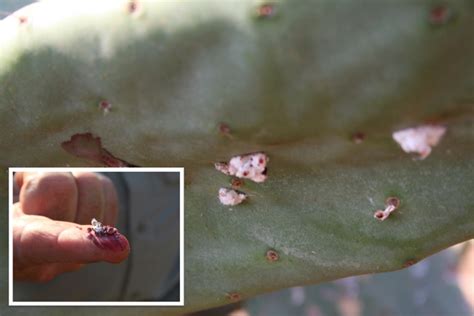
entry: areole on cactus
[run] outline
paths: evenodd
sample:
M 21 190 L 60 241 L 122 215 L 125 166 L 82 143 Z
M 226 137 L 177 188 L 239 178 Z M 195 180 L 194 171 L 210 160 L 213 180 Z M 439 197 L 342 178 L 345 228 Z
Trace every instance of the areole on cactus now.
M 443 1 L 442 7 L 431 1 L 403 2 L 347 2 L 296 0 L 265 2 L 254 0 L 136 1 L 50 0 L 30 5 L 0 21 L 0 86 L 1 166 L 88 166 L 93 165 L 184 166 L 186 171 L 185 230 L 185 307 L 162 312 L 176 314 L 217 306 L 285 287 L 317 283 L 347 276 L 401 269 L 451 245 L 474 237 L 474 161 L 473 156 L 474 88 L 474 8 L 469 1 Z M 256 182 L 233 173 L 216 171 L 215 162 L 231 163 L 233 157 L 244 157 L 248 154 L 263 153 L 269 158 L 265 171 L 258 169 Z M 221 188 L 245 195 L 246 200 L 231 206 L 222 204 L 218 196 Z M 417 137 L 402 145 L 393 134 L 411 128 Z M 421 129 L 443 130 L 438 140 L 415 133 Z M 388 197 L 398 198 L 399 205 L 394 209 L 385 204 Z M 2 197 L 6 196 L 6 179 L 3 175 Z M 385 210 L 383 222 L 374 212 Z M 142 314 L 155 314 L 157 309 L 146 309 Z M 77 311 L 65 308 L 54 312 Z M 113 310 L 118 316 L 127 311 Z

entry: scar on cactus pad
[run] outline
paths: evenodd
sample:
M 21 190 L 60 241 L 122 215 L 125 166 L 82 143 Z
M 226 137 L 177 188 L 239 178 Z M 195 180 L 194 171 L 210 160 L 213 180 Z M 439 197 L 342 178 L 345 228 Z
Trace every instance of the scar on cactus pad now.
M 253 153 L 236 156 L 231 158 L 229 162 L 221 162 L 215 163 L 215 168 L 225 174 L 233 176 L 240 178 L 244 178 L 249 179 L 255 182 L 264 182 L 267 177 L 267 168 L 266 166 L 269 160 L 268 156 L 266 154 L 261 152 L 256 152 L 258 153 Z
M 245 200 L 246 200 L 247 196 L 245 193 L 240 191 L 228 188 L 221 188 L 218 195 L 220 202 L 224 205 L 228 205 L 232 206 L 240 204 Z
M 400 145 L 405 152 L 409 153 L 413 152 L 419 154 L 419 159 L 422 160 L 429 156 L 433 147 L 437 145 L 446 131 L 446 127 L 442 126 L 434 125 L 423 125 L 413 128 L 409 128 L 395 132 L 392 135 L 393 139 Z
M 385 210 L 377 210 L 374 214 L 374 218 L 379 219 L 377 220 L 383 221 L 389 217 L 392 212 L 396 210 L 399 206 L 400 205 L 400 201 L 398 198 L 394 197 L 390 197 L 386 199 L 385 206 L 386 206 Z
M 61 146 L 64 150 L 73 155 L 77 157 L 86 159 L 91 161 L 97 163 L 110 167 L 136 167 L 133 165 L 112 155 L 109 151 L 102 147 L 101 141 L 100 137 L 95 137 L 90 133 L 84 133 L 82 134 L 74 134 L 71 139 L 62 143 Z

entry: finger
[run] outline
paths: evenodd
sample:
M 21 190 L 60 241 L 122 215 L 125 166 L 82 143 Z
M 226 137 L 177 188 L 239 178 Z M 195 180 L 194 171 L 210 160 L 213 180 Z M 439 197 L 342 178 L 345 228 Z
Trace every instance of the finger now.
M 20 202 L 22 210 L 26 214 L 42 215 L 56 220 L 73 221 L 75 218 L 78 196 L 76 183 L 71 173 L 51 172 L 46 173 L 23 173 L 21 179 Z
M 22 172 L 18 172 L 16 173 L 15 173 L 14 177 L 14 181 L 18 188 L 21 189 L 21 188 L 23 184 L 23 177 L 24 173 Z
M 16 180 L 16 175 L 17 173 L 14 174 L 13 185 L 13 203 L 15 203 L 19 201 L 19 196 L 20 188 Z
M 117 263 L 122 261 L 127 258 L 130 250 L 128 240 L 118 232 L 113 235 L 98 236 L 93 232 L 88 232 L 89 225 L 80 225 L 67 222 L 54 221 L 44 217 L 36 216 L 24 216 L 31 219 L 14 220 L 13 236 L 14 265 L 18 264 L 18 266 L 37 265 L 48 263 L 88 263 L 100 261 L 105 261 L 113 263 Z
M 100 181 L 102 182 L 102 186 L 105 198 L 104 216 L 103 221 L 104 224 L 113 226 L 116 224 L 118 213 L 118 200 L 117 193 L 114 186 L 112 181 L 108 177 L 98 174 Z
M 81 224 L 90 224 L 93 217 L 100 221 L 103 221 L 105 209 L 105 196 L 102 183 L 97 174 L 89 172 L 73 172 L 77 187 L 78 193 L 77 211 L 74 222 Z
M 52 264 L 46 264 L 30 266 L 26 268 L 18 269 L 14 268 L 13 272 L 13 276 L 16 281 L 45 282 L 51 281 L 55 277 L 60 274 L 67 272 L 71 272 L 79 270 L 85 264 L 67 263 L 54 263 Z

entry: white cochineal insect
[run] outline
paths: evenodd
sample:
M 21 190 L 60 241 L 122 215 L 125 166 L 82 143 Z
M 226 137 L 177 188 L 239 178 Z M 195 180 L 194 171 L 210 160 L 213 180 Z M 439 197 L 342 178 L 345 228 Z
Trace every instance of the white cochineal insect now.
M 419 154 L 419 159 L 423 160 L 431 153 L 432 147 L 436 146 L 439 142 L 446 131 L 446 127 L 437 125 L 424 125 L 413 128 L 409 128 L 402 130 L 397 131 L 392 134 L 393 139 L 400 145 L 405 152 L 409 153 L 414 152 Z
M 219 198 L 220 202 L 224 205 L 228 205 L 232 206 L 237 205 L 241 203 L 247 198 L 246 194 L 240 191 L 228 188 L 220 188 L 219 191 Z
M 219 162 L 215 163 L 215 168 L 225 174 L 241 178 L 249 179 L 255 182 L 264 182 L 267 177 L 267 168 L 266 166 L 269 160 L 269 158 L 266 154 L 261 152 L 251 153 L 232 157 L 228 162 Z
M 91 225 L 93 226 L 93 230 L 97 233 L 104 233 L 104 228 L 101 222 L 97 221 L 94 217 L 91 221 Z
M 117 233 L 118 232 L 116 228 L 112 227 L 113 226 L 104 225 L 100 222 L 93 218 L 91 221 L 92 228 L 89 228 L 89 233 L 93 231 L 94 231 L 96 235 L 100 236 L 109 235 L 113 235 Z

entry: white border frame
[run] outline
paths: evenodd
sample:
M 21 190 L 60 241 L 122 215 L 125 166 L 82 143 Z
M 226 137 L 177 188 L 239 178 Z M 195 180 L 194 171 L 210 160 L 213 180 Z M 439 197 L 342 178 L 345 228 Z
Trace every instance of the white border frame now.
M 184 306 L 184 168 L 142 168 L 138 167 L 128 168 L 112 168 L 108 167 L 104 168 L 78 168 L 74 167 L 60 168 L 37 168 L 13 167 L 9 169 L 9 237 L 9 306 Z M 29 301 L 13 301 L 13 249 L 12 232 L 13 234 L 11 215 L 12 217 L 13 193 L 13 172 L 24 172 L 26 171 L 31 172 L 69 172 L 73 171 L 84 172 L 179 172 L 180 176 L 180 302 L 153 302 L 131 301 L 122 302 L 118 301 L 92 301 L 84 302 L 74 301 L 70 302 L 60 301 L 49 301 L 45 302 Z

